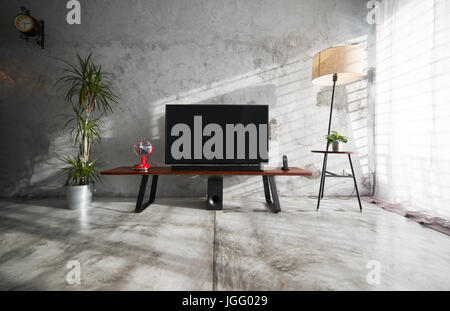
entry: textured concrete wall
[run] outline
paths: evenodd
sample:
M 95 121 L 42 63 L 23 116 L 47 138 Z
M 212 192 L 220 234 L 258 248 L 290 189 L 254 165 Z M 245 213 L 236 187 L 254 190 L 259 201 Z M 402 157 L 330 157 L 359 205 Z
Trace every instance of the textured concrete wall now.
M 348 42 L 360 42 L 364 47 L 368 28 L 365 22 L 365 2 L 358 0 L 258 0 L 235 1 L 211 0 L 184 1 L 180 0 L 150 1 L 138 0 L 80 1 L 82 6 L 81 25 L 67 25 L 65 0 L 20 1 L 0 0 L 0 129 L 2 138 L 0 196 L 50 196 L 63 194 L 63 178 L 54 175 L 60 165 L 58 157 L 70 154 L 72 149 L 67 134 L 61 133 L 62 114 L 70 112 L 61 92 L 56 92 L 53 86 L 63 67 L 59 59 L 74 61 L 75 49 L 84 55 L 93 52 L 97 62 L 114 75 L 114 82 L 121 96 L 120 105 L 105 120 L 105 129 L 102 142 L 94 147 L 94 154 L 104 163 L 103 168 L 132 164 L 137 161 L 131 147 L 138 137 L 148 137 L 156 147 L 150 161 L 157 164 L 164 164 L 164 105 L 176 103 L 212 103 L 269 104 L 272 127 L 271 162 L 277 164 L 282 154 L 287 154 L 291 165 L 303 167 L 314 171 L 314 178 L 279 178 L 279 189 L 282 195 L 309 195 L 317 193 L 321 156 L 309 153 L 312 148 L 323 148 L 329 110 L 330 88 L 317 88 L 310 81 L 312 55 L 323 48 Z M 369 191 L 369 178 L 367 151 L 367 80 L 338 88 L 333 126 L 351 138 L 348 148 L 360 152 L 354 160 L 363 195 Z M 34 16 L 46 21 L 46 49 L 41 51 L 36 44 L 23 42 L 11 24 L 21 5 L 28 7 Z M 159 195 L 187 196 L 204 194 L 206 186 L 205 177 L 161 177 Z M 97 187 L 97 195 L 135 195 L 139 180 L 133 177 L 107 177 Z M 225 179 L 225 195 L 262 195 L 260 178 L 233 177 Z M 350 180 L 334 179 L 327 183 L 329 194 L 350 194 L 353 188 Z M 329 160 L 330 169 L 349 169 L 345 157 L 335 156 Z

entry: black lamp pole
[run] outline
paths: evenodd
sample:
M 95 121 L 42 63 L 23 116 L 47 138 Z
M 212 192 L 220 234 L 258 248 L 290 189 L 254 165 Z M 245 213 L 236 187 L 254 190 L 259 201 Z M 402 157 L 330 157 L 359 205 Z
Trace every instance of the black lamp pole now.
M 331 103 L 330 112 L 328 128 L 328 135 L 330 134 L 331 126 L 332 115 L 334 99 L 335 87 L 337 80 L 337 74 L 335 73 L 332 78 L 333 78 L 333 83 L 332 92 Z M 327 144 L 327 151 L 328 149 L 328 142 Z
M 325 180 L 325 173 L 327 162 L 328 151 L 329 145 L 327 140 L 326 147 L 326 151 L 324 155 L 322 170 L 321 179 L 318 198 L 317 206 L 317 210 L 319 209 L 320 201 L 323 197 Z M 331 103 L 329 120 L 328 129 L 327 135 L 330 135 L 332 116 L 333 107 L 334 99 L 335 87 L 337 80 L 337 73 L 334 73 L 332 79 L 333 77 L 333 83 L 332 92 Z

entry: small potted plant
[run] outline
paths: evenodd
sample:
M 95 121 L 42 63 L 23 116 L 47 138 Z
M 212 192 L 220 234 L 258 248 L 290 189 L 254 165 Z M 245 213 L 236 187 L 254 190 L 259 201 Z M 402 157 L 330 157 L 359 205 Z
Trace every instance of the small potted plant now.
M 327 141 L 327 150 L 331 143 L 332 147 L 332 151 L 340 151 L 340 142 L 345 143 L 349 142 L 348 141 L 348 137 L 340 135 L 337 131 L 331 131 L 331 133 L 325 137 Z
M 77 52 L 77 63 L 73 64 L 66 62 L 67 67 L 64 71 L 64 75 L 54 84 L 59 87 L 67 86 L 67 91 L 65 97 L 66 102 L 72 106 L 73 114 L 69 115 L 63 129 L 70 129 L 74 144 L 78 147 L 78 155 L 61 158 L 67 166 L 62 168 L 62 172 L 67 174 L 67 178 L 66 182 L 67 190 L 66 194 L 70 209 L 78 209 L 91 206 L 93 184 L 98 181 L 100 177 L 99 172 L 96 168 L 96 161 L 91 159 L 91 148 L 93 143 L 101 138 L 100 133 L 100 120 L 108 111 L 112 111 L 111 104 L 118 102 L 118 96 L 111 83 L 108 78 L 108 74 L 103 71 L 101 67 L 94 64 L 92 60 L 92 54 L 83 59 Z

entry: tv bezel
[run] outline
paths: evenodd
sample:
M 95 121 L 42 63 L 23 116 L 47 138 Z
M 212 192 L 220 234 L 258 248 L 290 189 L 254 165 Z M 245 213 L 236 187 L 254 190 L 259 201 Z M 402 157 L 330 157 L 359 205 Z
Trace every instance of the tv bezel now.
M 165 104 L 165 125 L 165 137 L 164 141 L 165 147 L 165 164 L 174 165 L 212 165 L 210 166 L 219 165 L 244 165 L 258 165 L 269 162 L 269 133 L 270 129 L 269 124 L 269 105 L 253 104 Z M 228 160 L 230 159 L 214 160 L 197 159 L 185 160 L 176 160 L 170 161 L 168 158 L 168 153 L 170 153 L 169 147 L 167 143 L 167 138 L 170 133 L 168 133 L 167 122 L 167 106 L 188 106 L 211 107 L 265 107 L 267 115 L 267 151 L 268 157 L 266 160 L 258 159 L 249 159 L 245 160 L 239 159 Z

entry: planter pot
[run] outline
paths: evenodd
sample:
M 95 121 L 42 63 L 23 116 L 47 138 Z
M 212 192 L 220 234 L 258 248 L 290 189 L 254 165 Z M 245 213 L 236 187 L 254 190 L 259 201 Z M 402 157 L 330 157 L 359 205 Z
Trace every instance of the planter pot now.
M 340 151 L 340 142 L 338 141 L 334 141 L 336 142 L 332 142 L 332 151 L 336 152 Z
M 93 187 L 90 185 L 84 185 L 80 186 L 66 186 L 66 195 L 69 209 L 74 210 L 86 209 L 89 208 L 92 200 Z

